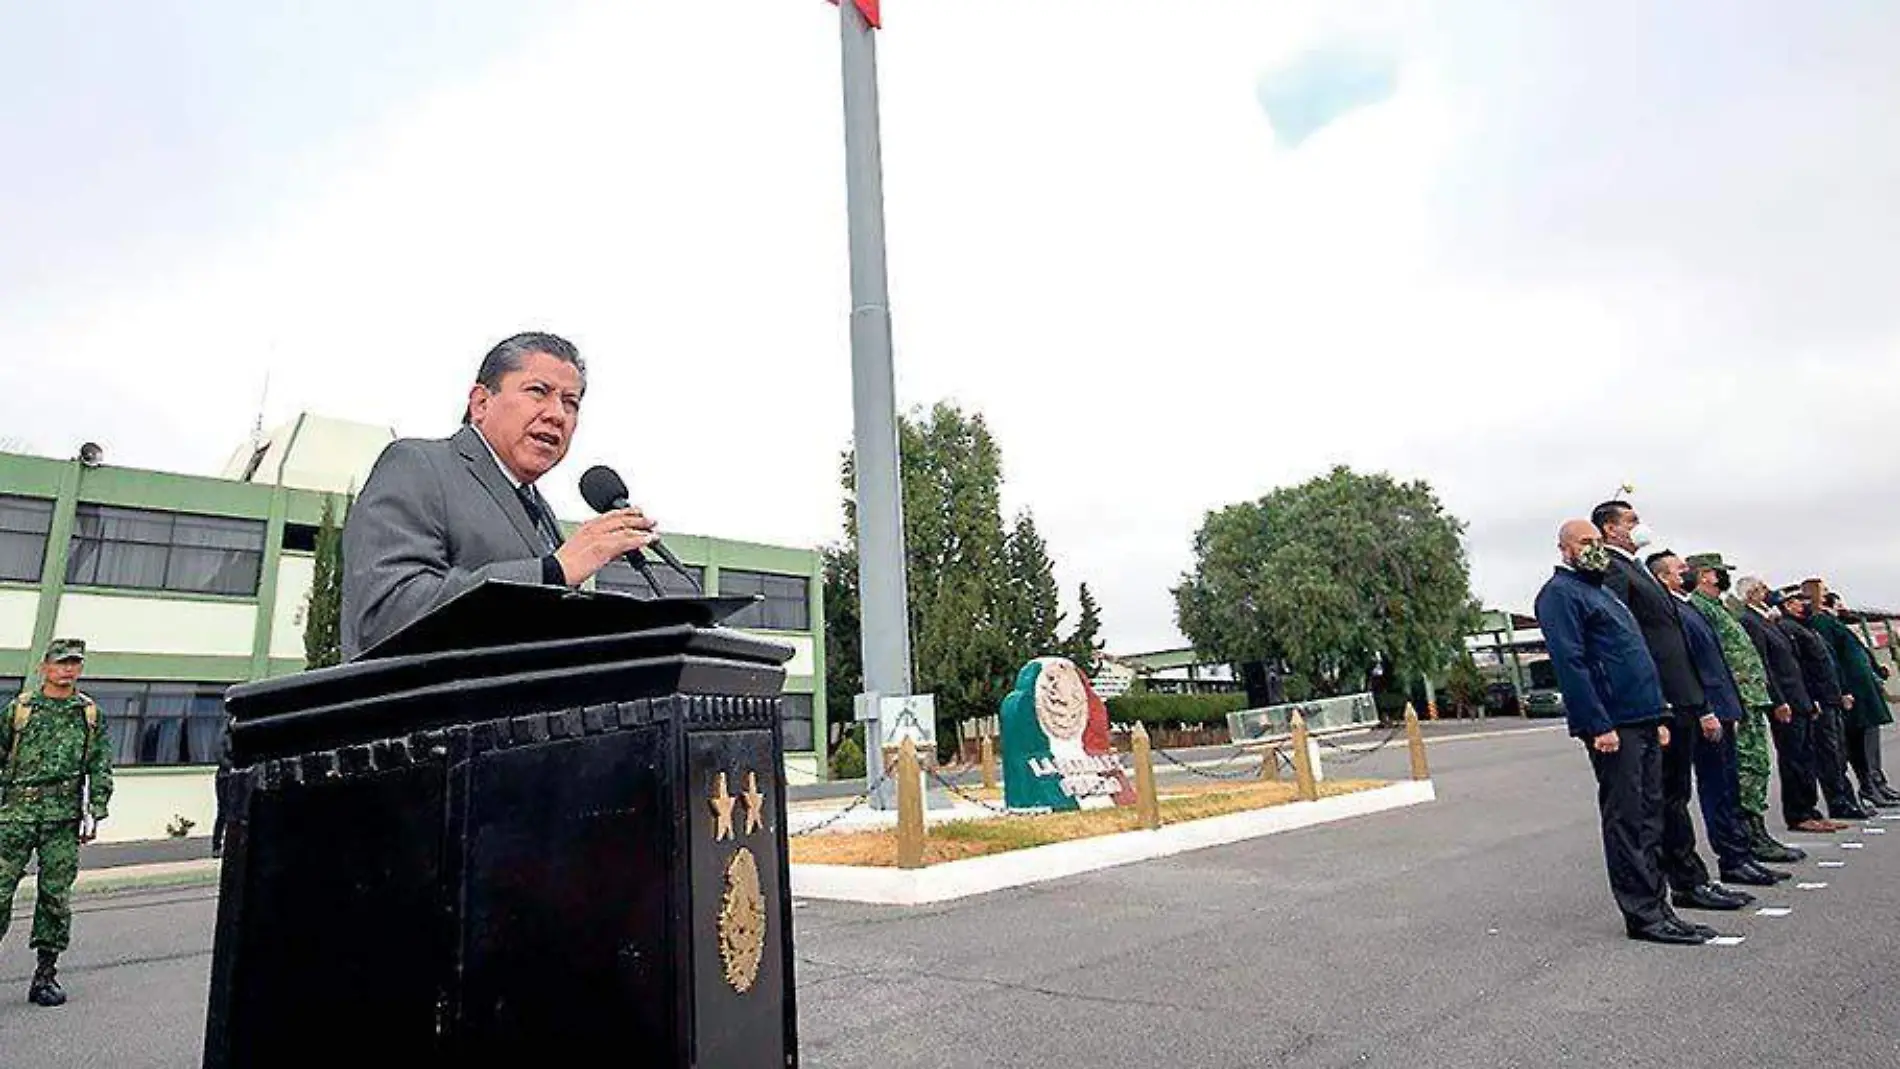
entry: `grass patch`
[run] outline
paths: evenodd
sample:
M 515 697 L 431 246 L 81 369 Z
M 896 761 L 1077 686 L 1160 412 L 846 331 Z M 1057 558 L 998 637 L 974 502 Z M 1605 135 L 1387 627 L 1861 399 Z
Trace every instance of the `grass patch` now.
M 1137 830 L 1139 818 L 1131 808 L 947 822 L 927 828 L 924 860 L 927 865 L 1080 839 Z M 1269 782 L 1236 787 L 1230 784 L 1195 785 L 1163 791 L 1160 807 L 1163 824 L 1172 824 L 1283 804 L 1297 800 L 1294 784 Z M 828 864 L 890 867 L 896 865 L 896 837 L 893 830 L 810 835 L 791 840 L 791 859 L 794 864 Z M 1319 784 L 1320 797 L 1329 797 L 1385 786 L 1384 780 L 1339 780 Z M 1001 793 L 978 791 L 973 794 L 997 796 Z

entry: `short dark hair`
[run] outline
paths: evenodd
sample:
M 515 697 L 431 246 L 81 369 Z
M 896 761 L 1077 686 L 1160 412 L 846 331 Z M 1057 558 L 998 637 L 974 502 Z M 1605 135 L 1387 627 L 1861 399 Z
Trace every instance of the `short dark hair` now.
M 1620 519 L 1623 514 L 1633 510 L 1633 506 L 1625 500 L 1609 500 L 1595 506 L 1590 515 L 1591 522 L 1601 531 L 1605 529 L 1607 524 Z
M 539 352 L 576 367 L 585 384 L 586 366 L 574 344 L 557 335 L 541 332 L 522 332 L 503 340 L 485 355 L 478 370 L 476 382 L 492 393 L 499 391 L 502 379 L 506 374 L 520 370 L 528 356 Z M 471 421 L 471 414 L 466 408 L 462 422 L 466 425 Z
M 1668 560 L 1678 556 L 1673 551 L 1665 549 L 1651 554 L 1645 558 L 1645 562 L 1651 572 L 1660 579 L 1662 572 L 1661 565 Z

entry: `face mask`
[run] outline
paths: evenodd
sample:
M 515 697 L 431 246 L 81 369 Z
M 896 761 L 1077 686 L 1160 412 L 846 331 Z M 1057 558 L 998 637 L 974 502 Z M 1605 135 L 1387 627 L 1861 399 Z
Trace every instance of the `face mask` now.
M 1715 573 L 1715 584 L 1717 591 L 1724 594 L 1728 592 L 1730 588 L 1730 582 L 1727 573 L 1719 571 Z
M 1592 572 L 1603 572 L 1609 567 L 1609 553 L 1601 543 L 1591 543 L 1580 550 L 1574 564 L 1579 571 Z
M 1645 523 L 1638 523 L 1629 531 L 1629 537 L 1634 546 L 1639 550 L 1648 546 L 1654 542 L 1653 532 Z

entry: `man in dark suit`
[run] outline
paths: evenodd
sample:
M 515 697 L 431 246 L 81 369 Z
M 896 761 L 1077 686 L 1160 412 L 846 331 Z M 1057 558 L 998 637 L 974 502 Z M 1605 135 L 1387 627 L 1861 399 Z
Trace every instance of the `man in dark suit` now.
M 1669 731 L 1656 671 L 1636 621 L 1624 604 L 1602 590 L 1609 559 L 1595 525 L 1575 519 L 1561 526 L 1558 543 L 1562 561 L 1536 597 L 1535 611 L 1564 700 L 1570 734 L 1584 742 L 1597 783 L 1603 846 L 1611 889 L 1631 939 L 1688 946 L 1704 943 L 1716 933 L 1707 927 L 1685 923 L 1670 909 L 1658 860 L 1663 828 L 1661 805 L 1661 752 Z
M 1690 602 L 1691 571 L 1682 557 L 1667 551 L 1647 557 L 1646 564 L 1676 601 L 1687 649 L 1718 727 L 1697 740 L 1694 749 L 1695 785 L 1711 847 L 1717 856 L 1722 881 L 1755 886 L 1772 886 L 1791 877 L 1788 873 L 1764 867 L 1754 860 L 1752 844 L 1741 813 L 1739 766 L 1736 732 L 1746 713 L 1714 628 Z
M 1807 621 L 1812 608 L 1809 597 L 1798 588 L 1780 596 L 1779 605 L 1783 613 L 1777 623 L 1793 644 L 1807 689 L 1817 708 L 1813 734 L 1816 771 L 1827 803 L 1828 815 L 1837 822 L 1872 819 L 1876 812 L 1861 806 L 1847 774 L 1842 725 L 1843 702 L 1848 699 L 1829 645 Z
M 552 334 L 528 333 L 506 339 L 486 355 L 470 390 L 462 429 L 445 441 L 398 439 L 380 455 L 344 524 L 341 641 L 344 656 L 352 658 L 443 603 L 489 579 L 576 587 L 609 563 L 654 541 L 653 522 L 634 507 L 598 515 L 565 539 L 536 483 L 565 457 L 576 429 L 585 385 L 585 367 L 574 345 Z
M 1721 723 L 1708 709 L 1706 696 L 1688 650 L 1677 603 L 1646 566 L 1636 560 L 1636 553 L 1651 539 L 1632 505 L 1620 500 L 1599 504 L 1591 515 L 1611 556 L 1603 587 L 1626 604 L 1639 625 L 1657 671 L 1668 712 L 1671 741 L 1663 753 L 1664 826 L 1661 864 L 1679 907 L 1737 911 L 1753 901 L 1753 896 L 1715 884 L 1697 851 L 1696 832 L 1690 813 L 1695 741 L 1704 734 L 1713 739 Z
M 1812 741 L 1816 709 L 1807 689 L 1793 643 L 1774 619 L 1769 587 L 1758 577 L 1744 576 L 1736 582 L 1736 591 L 1746 604 L 1740 620 L 1763 661 L 1771 701 L 1775 702 L 1770 722 L 1780 776 L 1783 817 L 1788 829 L 1814 833 L 1831 833 L 1845 829 L 1848 825 L 1826 819 L 1821 815 Z

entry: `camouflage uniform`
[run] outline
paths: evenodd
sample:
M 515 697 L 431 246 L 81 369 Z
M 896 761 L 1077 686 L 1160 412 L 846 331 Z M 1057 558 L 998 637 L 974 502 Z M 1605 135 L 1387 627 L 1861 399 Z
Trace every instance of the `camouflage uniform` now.
M 39 862 L 38 889 L 30 946 L 41 951 L 61 952 L 69 945 L 71 930 L 71 888 L 77 876 L 82 780 L 90 775 L 90 815 L 94 821 L 105 819 L 112 792 L 111 747 L 101 725 L 89 729 L 85 712 L 91 701 L 81 694 L 56 700 L 36 691 L 24 697 L 31 710 L 24 728 L 15 735 L 15 701 L 8 701 L 0 715 L 0 757 L 11 756 L 0 776 L 0 938 L 7 932 L 14 896 L 31 856 L 37 851 Z
M 1768 718 L 1773 706 L 1767 687 L 1766 671 L 1758 653 L 1742 626 L 1720 601 L 1697 591 L 1691 597 L 1692 604 L 1708 620 L 1718 636 L 1723 655 L 1735 679 L 1746 714 L 1738 725 L 1736 735 L 1742 810 L 1751 816 L 1760 817 L 1767 812 L 1769 781 L 1773 765 L 1770 751 Z

